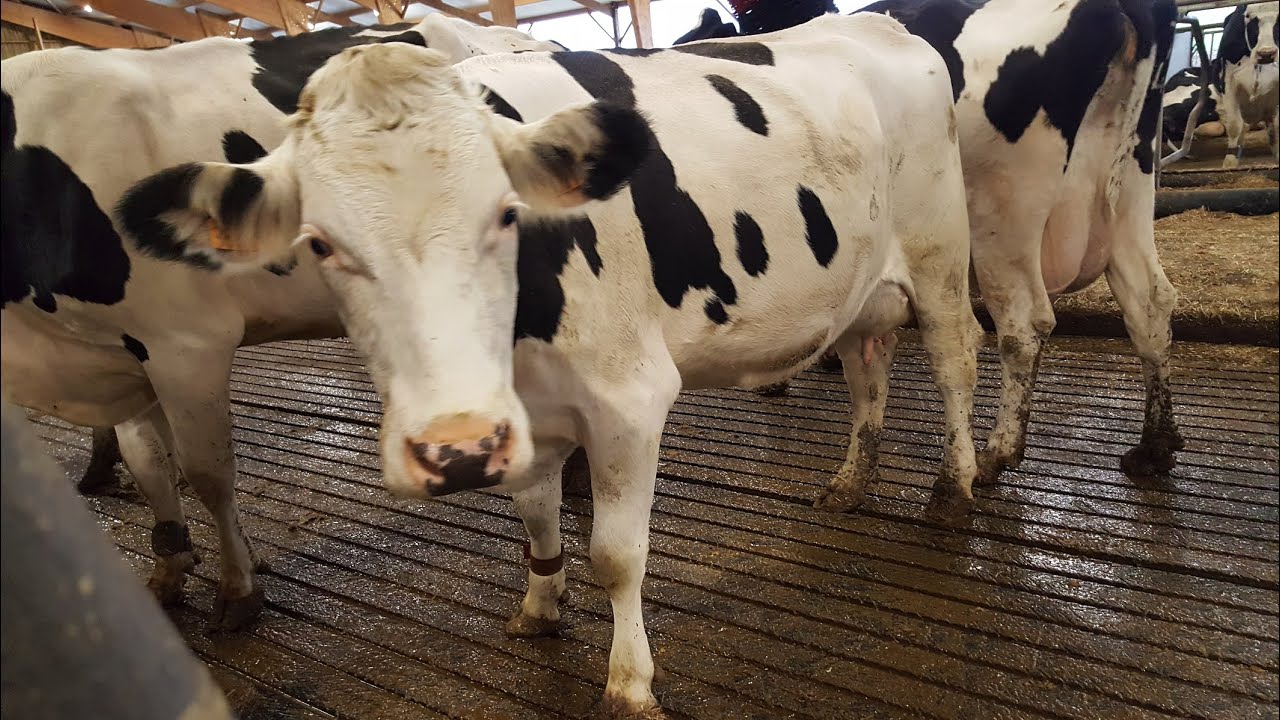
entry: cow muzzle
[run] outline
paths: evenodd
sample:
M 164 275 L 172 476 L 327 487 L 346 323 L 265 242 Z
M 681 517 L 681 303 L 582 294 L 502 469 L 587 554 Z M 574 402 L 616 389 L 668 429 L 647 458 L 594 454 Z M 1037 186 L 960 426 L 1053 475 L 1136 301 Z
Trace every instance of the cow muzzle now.
M 1266 49 L 1260 49 L 1256 50 L 1257 63 L 1261 64 L 1271 64 L 1275 62 L 1277 58 L 1277 48 L 1268 48 Z
M 412 479 L 427 496 L 441 496 L 460 491 L 492 487 L 502 482 L 514 454 L 511 423 L 505 420 L 495 423 L 467 413 L 433 421 L 426 430 L 405 440 L 405 465 Z

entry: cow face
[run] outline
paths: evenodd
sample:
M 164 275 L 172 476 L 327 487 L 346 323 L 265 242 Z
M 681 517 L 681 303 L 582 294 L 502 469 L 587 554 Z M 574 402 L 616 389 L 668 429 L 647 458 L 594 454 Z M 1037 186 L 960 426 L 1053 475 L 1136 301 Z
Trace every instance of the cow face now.
M 1280 3 L 1273 2 L 1238 7 L 1224 26 L 1223 46 L 1220 52 L 1228 62 L 1238 65 L 1251 64 L 1258 67 L 1275 66 L 1280 42 L 1280 28 L 1277 24 L 1277 19 L 1280 14 Z
M 491 486 L 514 491 L 532 484 L 525 472 L 532 455 L 527 416 L 513 389 L 512 350 L 516 289 L 516 224 L 521 211 L 552 212 L 609 196 L 621 187 L 648 149 L 650 130 L 636 112 L 596 103 L 567 110 L 527 126 L 495 115 L 437 52 L 400 42 L 351 48 L 329 60 L 307 83 L 285 142 L 273 153 L 251 165 L 195 164 L 169 169 L 133 187 L 119 206 L 119 221 L 144 252 L 220 271 L 269 262 L 295 249 L 312 255 L 334 295 L 349 336 L 364 353 L 384 407 L 381 437 L 385 482 L 394 493 L 420 497 Z

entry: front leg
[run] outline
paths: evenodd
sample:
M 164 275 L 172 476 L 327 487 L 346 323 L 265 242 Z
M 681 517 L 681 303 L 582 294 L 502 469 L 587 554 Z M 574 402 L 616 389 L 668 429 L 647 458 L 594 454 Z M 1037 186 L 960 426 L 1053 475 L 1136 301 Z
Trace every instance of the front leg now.
M 649 522 L 659 456 L 659 446 L 666 416 L 678 393 L 678 376 L 673 365 L 665 377 L 651 378 L 647 383 L 639 378 L 629 388 L 612 388 L 600 394 L 593 412 L 586 414 L 586 446 L 590 463 L 594 511 L 590 555 L 597 578 L 610 597 L 614 622 L 608 679 L 601 708 L 607 718 L 664 718 L 652 691 L 654 667 L 642 616 L 641 590 L 649 544 Z
M 219 590 L 216 598 L 213 622 L 226 629 L 238 629 L 256 618 L 264 605 L 264 596 L 255 574 L 260 562 L 242 528 L 235 493 L 236 466 L 233 448 L 229 390 L 230 369 L 234 356 L 235 345 L 198 348 L 166 347 L 157 343 L 147 369 L 158 399 L 171 426 L 175 454 L 181 473 L 212 517 L 218 533 L 221 565 Z
M 566 578 L 563 563 L 563 549 L 560 532 L 560 517 L 562 493 L 562 470 L 566 458 L 574 448 L 571 444 L 539 443 L 529 473 L 540 480 L 530 488 L 513 494 L 513 501 L 517 513 L 524 523 L 529 539 L 524 552 L 529 565 L 527 593 L 518 611 L 505 626 L 510 637 L 537 637 L 551 635 L 558 631 L 560 618 L 558 605 L 564 594 Z
M 1227 153 L 1224 157 L 1222 168 L 1227 169 L 1233 169 L 1238 167 L 1243 156 L 1243 143 L 1245 134 L 1248 128 L 1239 110 L 1233 102 L 1227 102 L 1227 98 L 1224 98 L 1222 117 L 1226 130 L 1227 140 Z M 1232 89 L 1229 83 L 1228 88 L 1228 98 Z

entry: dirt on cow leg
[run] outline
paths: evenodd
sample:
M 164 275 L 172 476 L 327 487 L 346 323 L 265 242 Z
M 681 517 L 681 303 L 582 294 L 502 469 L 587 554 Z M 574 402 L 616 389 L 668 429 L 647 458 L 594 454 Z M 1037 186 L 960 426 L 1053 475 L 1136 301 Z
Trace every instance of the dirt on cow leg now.
M 856 509 L 865 503 L 867 496 L 867 489 L 878 480 L 878 455 L 880 435 L 880 427 L 867 423 L 857 434 L 858 449 L 853 460 L 847 460 L 814 502 L 815 508 L 832 512 L 846 512 Z

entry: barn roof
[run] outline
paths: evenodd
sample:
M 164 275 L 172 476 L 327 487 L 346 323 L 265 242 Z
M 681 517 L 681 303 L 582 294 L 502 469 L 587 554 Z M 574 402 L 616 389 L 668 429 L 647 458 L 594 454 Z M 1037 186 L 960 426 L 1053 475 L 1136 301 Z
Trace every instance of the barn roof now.
M 483 25 L 524 23 L 590 12 L 614 13 L 619 6 L 643 4 L 645 17 L 649 0 L 0 0 L 0 17 L 3 21 L 94 47 L 156 47 L 213 36 L 258 39 L 331 27 L 415 21 L 432 12 L 442 12 Z

